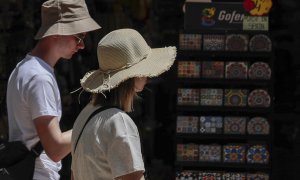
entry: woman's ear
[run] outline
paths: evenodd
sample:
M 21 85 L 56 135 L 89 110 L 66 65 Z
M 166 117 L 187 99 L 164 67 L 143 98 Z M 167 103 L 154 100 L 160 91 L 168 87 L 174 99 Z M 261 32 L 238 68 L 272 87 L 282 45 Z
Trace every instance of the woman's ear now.
M 147 82 L 147 77 L 135 77 L 134 80 L 134 88 L 135 92 L 141 92 L 144 88 L 144 87 Z

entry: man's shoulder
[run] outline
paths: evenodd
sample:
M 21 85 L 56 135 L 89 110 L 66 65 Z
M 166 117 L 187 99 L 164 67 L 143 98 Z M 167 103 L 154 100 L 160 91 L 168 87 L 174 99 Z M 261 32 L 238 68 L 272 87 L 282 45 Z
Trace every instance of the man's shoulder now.
M 24 78 L 28 79 L 29 80 L 49 79 L 49 80 L 53 78 L 53 74 L 46 69 L 33 59 L 32 60 L 28 60 L 24 62 L 19 66 L 18 71 L 18 76 L 23 79 Z

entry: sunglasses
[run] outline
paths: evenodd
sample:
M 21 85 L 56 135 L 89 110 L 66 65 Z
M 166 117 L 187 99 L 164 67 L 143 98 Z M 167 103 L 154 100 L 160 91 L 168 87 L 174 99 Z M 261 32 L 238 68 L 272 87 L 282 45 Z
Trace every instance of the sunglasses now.
M 82 42 L 83 42 L 84 39 L 86 35 L 82 33 L 80 34 L 72 35 L 77 39 L 76 44 L 78 45 Z

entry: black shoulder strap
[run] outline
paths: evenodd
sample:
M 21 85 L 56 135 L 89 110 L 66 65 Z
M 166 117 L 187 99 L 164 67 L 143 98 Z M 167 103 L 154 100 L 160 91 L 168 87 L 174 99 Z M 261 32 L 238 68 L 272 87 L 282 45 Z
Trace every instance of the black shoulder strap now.
M 74 152 L 75 152 L 78 142 L 80 138 L 85 127 L 91 118 L 98 113 L 107 109 L 112 108 L 114 107 L 112 106 L 103 106 L 105 107 L 101 107 L 93 112 L 88 118 L 83 127 L 78 137 L 77 138 L 75 145 Z

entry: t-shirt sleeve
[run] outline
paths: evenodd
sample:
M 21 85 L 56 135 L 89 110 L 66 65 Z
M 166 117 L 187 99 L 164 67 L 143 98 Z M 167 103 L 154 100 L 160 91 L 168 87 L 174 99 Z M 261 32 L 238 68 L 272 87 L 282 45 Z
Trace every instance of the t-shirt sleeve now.
M 48 115 L 53 116 L 59 116 L 59 113 L 60 109 L 58 105 L 60 101 L 60 97 L 55 88 L 56 83 L 50 76 L 46 75 L 40 75 L 33 77 L 33 78 L 28 85 L 28 91 L 25 96 L 27 99 L 28 104 L 31 108 L 32 113 L 32 119 L 34 119 L 40 116 Z
M 142 156 L 141 151 L 141 147 L 139 135 L 138 131 L 136 126 L 132 120 L 127 114 L 123 113 L 119 113 L 113 117 L 111 121 L 107 124 L 109 125 L 108 129 L 111 134 L 111 139 L 108 144 L 107 149 L 107 159 L 112 171 L 113 176 L 116 177 L 131 173 L 137 171 L 144 171 L 144 165 Z

